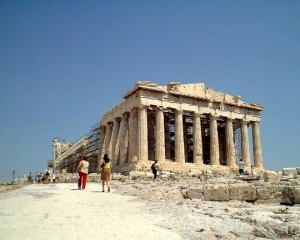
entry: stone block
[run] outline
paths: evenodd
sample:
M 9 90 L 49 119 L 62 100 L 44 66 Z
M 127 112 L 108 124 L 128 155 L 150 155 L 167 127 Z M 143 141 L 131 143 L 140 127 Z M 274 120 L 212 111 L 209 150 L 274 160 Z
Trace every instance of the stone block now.
M 272 185 L 266 186 L 262 185 L 264 186 L 257 186 L 257 200 L 258 198 L 259 202 L 272 203 L 280 203 L 281 199 L 282 191 L 283 187 L 278 185 Z
M 283 175 L 287 176 L 288 175 L 297 175 L 298 173 L 297 169 L 295 168 L 283 168 L 282 171 L 283 171 Z
M 276 172 L 268 171 L 263 173 L 263 177 L 265 182 L 278 182 L 280 181 L 280 177 Z
M 190 199 L 199 199 L 204 201 L 205 200 L 204 195 L 203 189 L 191 189 L 186 192 L 186 197 Z
M 292 205 L 292 207 L 295 203 L 295 200 L 293 192 L 293 189 L 290 187 L 284 187 L 282 191 L 281 202 L 280 202 L 281 204 Z
M 197 169 L 190 169 L 189 174 L 188 172 L 188 176 L 195 177 L 197 177 L 203 175 L 202 171 Z
M 300 174 L 300 167 L 296 167 L 297 173 L 299 176 Z
M 183 200 L 184 198 L 184 196 L 180 193 L 182 192 L 176 191 L 175 192 L 171 192 L 163 194 L 165 200 L 173 200 L 171 201 L 177 200 L 175 201 Z
M 229 192 L 229 196 L 230 200 L 234 200 L 249 201 L 253 201 L 257 200 L 257 194 L 256 187 L 252 185 L 248 184 L 240 184 L 236 185 L 230 185 L 228 186 Z
M 300 204 L 300 187 L 294 187 L 293 189 L 292 187 L 292 191 L 294 198 L 295 204 Z
M 290 186 L 296 186 L 300 185 L 300 180 L 296 179 L 290 179 L 289 182 Z
M 229 201 L 229 194 L 228 185 L 226 184 L 222 185 L 207 185 L 204 189 L 204 197 L 206 201 Z

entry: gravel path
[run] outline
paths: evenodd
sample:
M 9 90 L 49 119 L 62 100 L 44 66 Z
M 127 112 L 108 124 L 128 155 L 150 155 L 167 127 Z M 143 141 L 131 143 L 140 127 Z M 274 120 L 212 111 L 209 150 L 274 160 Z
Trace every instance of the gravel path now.
M 159 226 L 166 220 L 161 216 L 144 212 L 145 203 L 136 201 L 135 197 L 123 195 L 116 193 L 114 189 L 109 193 L 100 191 L 100 183 L 87 183 L 87 190 L 77 190 L 76 184 L 72 183 L 63 183 L 61 184 L 32 184 L 16 190 L 0 194 L 0 239 L 12 240 L 23 239 L 21 240 L 50 239 L 60 240 L 67 239 L 84 239 L 88 240 L 93 239 L 99 239 L 103 240 L 108 239 L 132 239 L 157 239 L 161 240 L 166 239 L 183 239 L 180 236 L 168 229 Z

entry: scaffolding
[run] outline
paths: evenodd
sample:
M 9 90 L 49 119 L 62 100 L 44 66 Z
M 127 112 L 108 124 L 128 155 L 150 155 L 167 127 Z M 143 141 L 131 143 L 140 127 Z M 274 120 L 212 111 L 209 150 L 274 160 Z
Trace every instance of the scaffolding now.
M 82 158 L 82 156 L 87 156 L 90 164 L 89 171 L 90 173 L 97 172 L 97 167 L 99 148 L 99 123 L 95 123 L 91 128 L 90 133 L 86 134 L 74 143 L 72 144 L 68 144 L 68 147 L 55 159 L 47 164 L 49 167 L 53 166 L 54 161 L 56 168 L 53 170 L 56 172 L 62 172 L 64 171 L 68 173 L 73 173 L 77 172 L 77 167 L 79 162 Z

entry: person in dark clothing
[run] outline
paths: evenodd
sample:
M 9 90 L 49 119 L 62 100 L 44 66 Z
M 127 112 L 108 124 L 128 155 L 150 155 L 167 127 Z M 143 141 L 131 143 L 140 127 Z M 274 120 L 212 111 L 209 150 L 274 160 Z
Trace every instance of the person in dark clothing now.
M 153 179 L 154 182 L 157 176 L 157 167 L 156 163 L 157 165 L 157 161 L 156 159 L 152 165 L 151 164 L 151 169 L 154 176 Z

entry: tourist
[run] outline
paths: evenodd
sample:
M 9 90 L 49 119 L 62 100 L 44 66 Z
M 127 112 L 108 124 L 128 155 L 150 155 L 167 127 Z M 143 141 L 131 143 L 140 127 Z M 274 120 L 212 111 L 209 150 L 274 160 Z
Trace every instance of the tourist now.
M 35 175 L 35 181 L 34 179 L 35 183 L 38 183 L 38 170 Z
M 81 161 L 79 163 L 77 169 L 79 175 L 78 182 L 78 189 L 81 190 L 81 189 L 84 190 L 86 186 L 86 184 L 89 168 L 89 162 L 87 161 L 87 157 L 83 156 Z
M 49 169 L 46 169 L 45 172 L 44 179 L 44 183 L 47 184 L 49 183 L 50 179 L 50 173 Z
M 157 165 L 157 161 L 156 159 L 152 165 L 151 164 L 151 168 L 154 178 L 153 176 L 153 180 L 154 182 L 157 176 L 157 167 L 156 163 Z
M 33 181 L 32 177 L 32 173 L 30 172 L 29 171 L 28 178 L 28 183 L 32 183 Z
M 242 159 L 240 159 L 240 161 L 238 163 L 239 169 L 239 173 L 240 175 L 244 174 L 244 163 Z
M 41 183 L 42 177 L 43 176 L 41 172 L 38 172 L 37 181 L 39 183 Z
M 102 188 L 102 192 L 104 192 L 104 187 L 105 183 L 107 184 L 108 188 L 108 192 L 110 192 L 110 183 L 111 167 L 112 167 L 110 159 L 109 159 L 107 154 L 104 154 L 103 160 L 104 160 L 101 165 L 102 170 L 101 172 Z
M 55 183 L 56 181 L 56 176 L 54 172 L 53 173 L 52 178 L 52 182 Z

